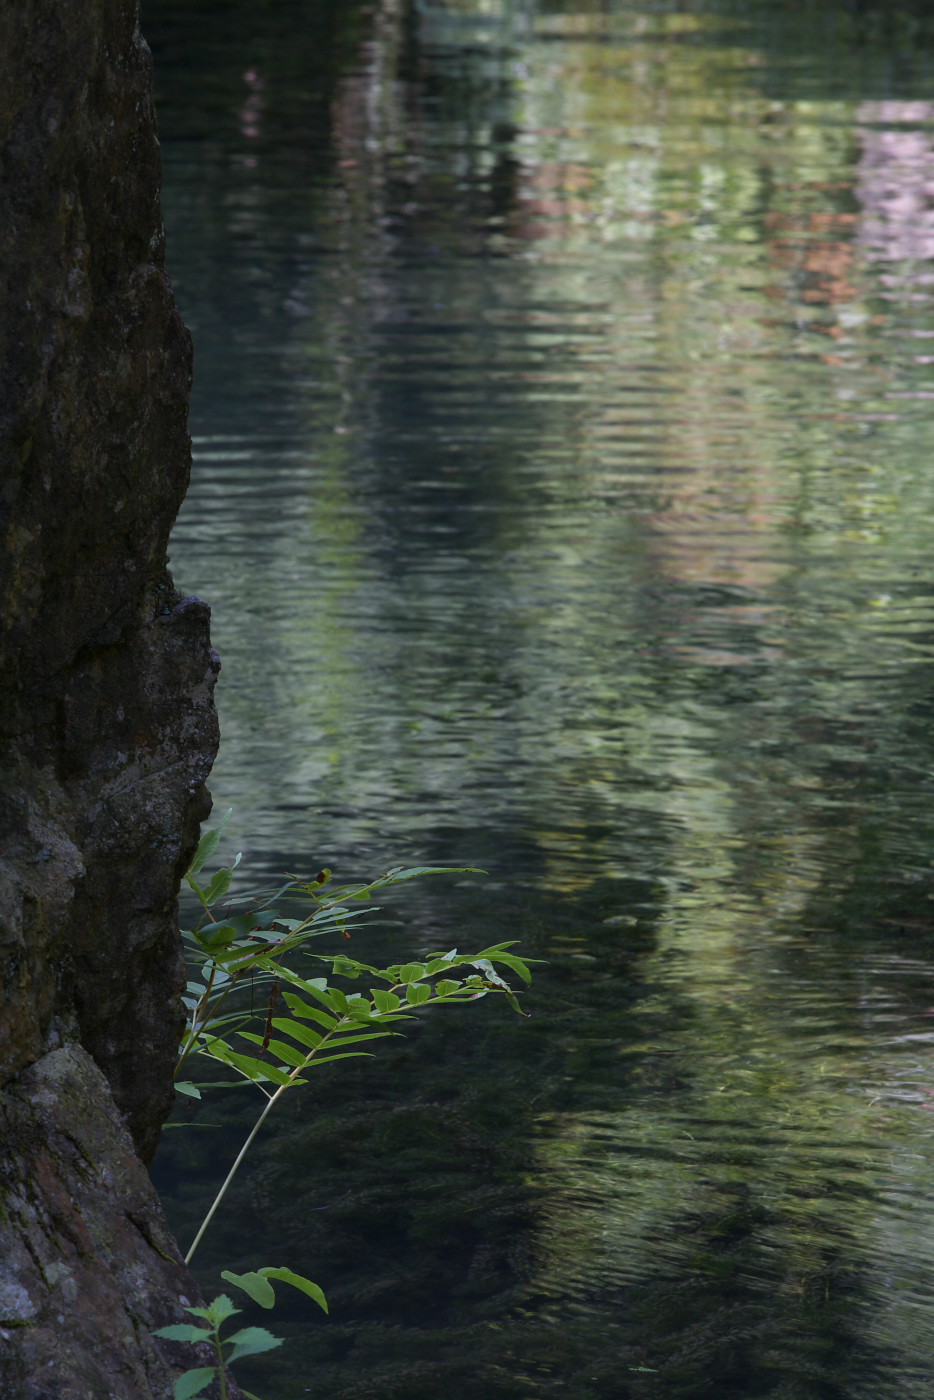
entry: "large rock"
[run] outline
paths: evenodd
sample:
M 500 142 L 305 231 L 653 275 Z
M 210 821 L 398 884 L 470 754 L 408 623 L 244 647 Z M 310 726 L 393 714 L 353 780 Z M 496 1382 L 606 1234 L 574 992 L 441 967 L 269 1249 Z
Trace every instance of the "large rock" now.
M 0 453 L 0 1184 L 0 1221 L 29 1224 L 27 1250 L 0 1243 L 0 1332 L 0 1395 L 144 1397 L 167 1393 L 143 1334 L 152 1317 L 180 1316 L 178 1294 L 192 1290 L 150 1197 L 111 1116 L 120 1115 L 143 1160 L 150 1158 L 172 1099 L 170 1068 L 179 1037 L 181 966 L 175 911 L 178 884 L 209 806 L 204 785 L 218 743 L 212 689 L 217 670 L 204 604 L 177 596 L 166 568 L 167 537 L 186 488 L 190 459 L 187 419 L 191 349 L 163 269 L 158 157 L 148 52 L 138 30 L 135 0 L 21 0 L 0 6 Z M 38 1388 L 25 1378 L 69 1354 L 76 1380 Z M 165 1306 L 138 1307 L 149 1289 Z M 109 1290 L 91 1284 L 101 1270 L 110 1273 Z M 132 1266 L 118 1267 L 132 1241 Z M 127 1222 L 148 1219 L 134 1235 Z
M 212 1357 L 155 1340 L 153 1330 L 183 1316 L 182 1304 L 201 1300 L 181 1263 L 150 1181 L 95 1063 L 80 1047 L 73 1045 L 49 1053 L 24 1072 L 0 1099 L 0 1139 L 17 1147 L 4 1155 L 0 1172 L 3 1209 L 0 1218 L 0 1391 L 3 1400 L 145 1400 L 170 1396 L 172 1377 L 189 1366 L 209 1364 Z

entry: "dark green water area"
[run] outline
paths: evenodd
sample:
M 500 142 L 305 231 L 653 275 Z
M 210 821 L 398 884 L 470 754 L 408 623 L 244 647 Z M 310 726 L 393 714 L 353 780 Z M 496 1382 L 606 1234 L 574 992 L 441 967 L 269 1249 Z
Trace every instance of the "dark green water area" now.
M 349 880 L 401 863 L 479 864 L 490 874 L 414 885 L 344 950 L 381 962 L 512 938 L 544 961 L 519 1019 L 498 1003 L 437 1010 L 373 1058 L 325 1069 L 271 1120 L 197 1259 L 212 1291 L 221 1268 L 291 1265 L 327 1290 L 329 1319 L 297 1296 L 271 1324 L 289 1343 L 241 1368 L 251 1389 L 277 1400 L 931 1400 L 934 1374 L 934 24 L 928 6 L 831 0 L 383 0 L 379 5 L 317 0 L 146 0 L 143 23 L 157 59 L 170 268 L 196 345 L 193 484 L 171 550 L 177 582 L 213 604 L 223 742 L 212 785 L 250 884 L 328 864 Z M 246 1088 L 180 1111 L 192 1128 L 167 1131 L 156 1169 L 174 1227 L 187 1243 L 257 1107 Z

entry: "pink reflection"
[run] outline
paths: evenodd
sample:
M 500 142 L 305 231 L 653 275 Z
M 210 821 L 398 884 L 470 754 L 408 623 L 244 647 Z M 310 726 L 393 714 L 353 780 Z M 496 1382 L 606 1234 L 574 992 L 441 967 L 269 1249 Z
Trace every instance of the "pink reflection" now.
M 888 262 L 934 258 L 934 132 L 929 128 L 934 121 L 934 103 L 918 101 L 912 102 L 882 101 L 861 103 L 857 113 L 859 122 L 873 123 L 859 131 L 862 148 L 856 193 L 864 210 L 858 240 L 873 259 Z
M 264 81 L 256 70 L 250 69 L 243 74 L 243 79 L 249 90 L 249 94 L 239 112 L 238 117 L 241 134 L 248 139 L 257 139 L 261 134 L 261 127 Z

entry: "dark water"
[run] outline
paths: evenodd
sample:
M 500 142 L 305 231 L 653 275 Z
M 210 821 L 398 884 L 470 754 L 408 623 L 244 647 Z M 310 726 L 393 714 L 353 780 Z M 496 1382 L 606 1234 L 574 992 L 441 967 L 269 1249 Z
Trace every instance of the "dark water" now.
M 526 0 L 249 5 L 152 0 L 143 19 L 158 60 L 171 269 L 197 346 L 194 483 L 173 543 L 176 578 L 214 605 L 224 743 L 212 786 L 253 875 L 331 864 L 350 877 L 407 859 L 483 864 L 490 879 L 424 886 L 352 950 L 377 957 L 511 937 L 543 959 L 524 1022 L 485 1005 L 435 1017 L 366 1068 L 334 1072 L 281 1111 L 201 1256 L 210 1288 L 219 1268 L 290 1263 L 327 1289 L 331 1319 L 286 1313 L 290 1344 L 255 1363 L 250 1384 L 268 1400 L 327 1394 L 330 1400 L 926 1400 L 934 1391 L 934 738 L 934 35 L 923 5 Z M 229 1099 L 202 1112 L 209 1127 L 168 1133 L 157 1172 L 178 1232 L 189 1237 L 242 1129 Z

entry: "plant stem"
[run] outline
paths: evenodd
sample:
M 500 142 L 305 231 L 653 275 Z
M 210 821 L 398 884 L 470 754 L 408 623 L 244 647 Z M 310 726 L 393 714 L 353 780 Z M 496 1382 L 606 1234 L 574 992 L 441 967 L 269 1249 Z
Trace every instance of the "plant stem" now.
M 177 1078 L 188 1056 L 193 1052 L 197 1045 L 198 1013 L 198 1007 L 196 1007 L 193 1016 L 189 1044 L 179 1057 L 175 1067 L 174 1077 Z M 205 1006 L 205 1013 L 200 1022 L 202 1027 L 207 1024 L 208 1014 L 207 1004 L 213 988 L 216 972 L 216 964 L 213 963 L 207 986 L 199 1001 L 199 1006 Z
M 242 1162 L 259 1131 L 274 1105 L 288 1088 L 293 1087 L 294 1081 L 307 1067 L 313 1058 L 340 1027 L 346 1024 L 349 1018 L 343 1017 L 339 1024 L 326 1033 L 318 1046 L 312 1049 L 302 1064 L 293 1069 L 289 1077 L 289 1083 L 278 1086 L 267 1102 L 243 1144 L 197 1233 L 185 1257 L 184 1263 L 189 1264 L 207 1228 L 214 1216 Z
M 293 1086 L 297 1077 L 307 1069 L 313 1059 L 339 1031 L 353 1021 L 352 1017 L 342 1016 L 336 1025 L 326 1032 L 317 1046 L 308 1053 L 301 1065 L 296 1066 L 290 1073 L 288 1083 L 279 1085 L 270 1095 L 258 1118 L 243 1144 L 226 1177 L 200 1226 L 184 1260 L 189 1264 L 240 1166 L 263 1124 L 274 1106 L 285 1091 Z M 395 983 L 391 989 L 401 991 L 406 983 Z M 486 987 L 485 991 L 499 991 L 494 987 Z M 424 1006 L 433 1004 L 435 998 L 431 998 Z
M 227 997 L 238 985 L 243 973 L 237 972 L 231 976 L 217 1000 L 211 1005 L 207 1005 L 214 983 L 218 966 L 215 962 L 212 967 L 208 984 L 199 1004 L 205 1006 L 205 1011 L 199 1021 L 193 1021 L 189 1043 L 177 1061 L 174 1074 L 176 1080 L 188 1056 L 198 1052 L 200 1042 L 199 1038 L 216 1019 Z
M 219 1334 L 219 1326 L 215 1326 L 214 1336 L 214 1340 L 218 1364 L 218 1372 L 221 1400 L 228 1400 L 227 1373 L 222 1351 L 221 1341 Z
M 270 1097 L 241 1148 L 199 1229 L 184 1261 L 187 1265 L 190 1262 L 204 1234 L 255 1137 L 280 1094 L 291 1085 L 280 1085 L 274 1095 Z

